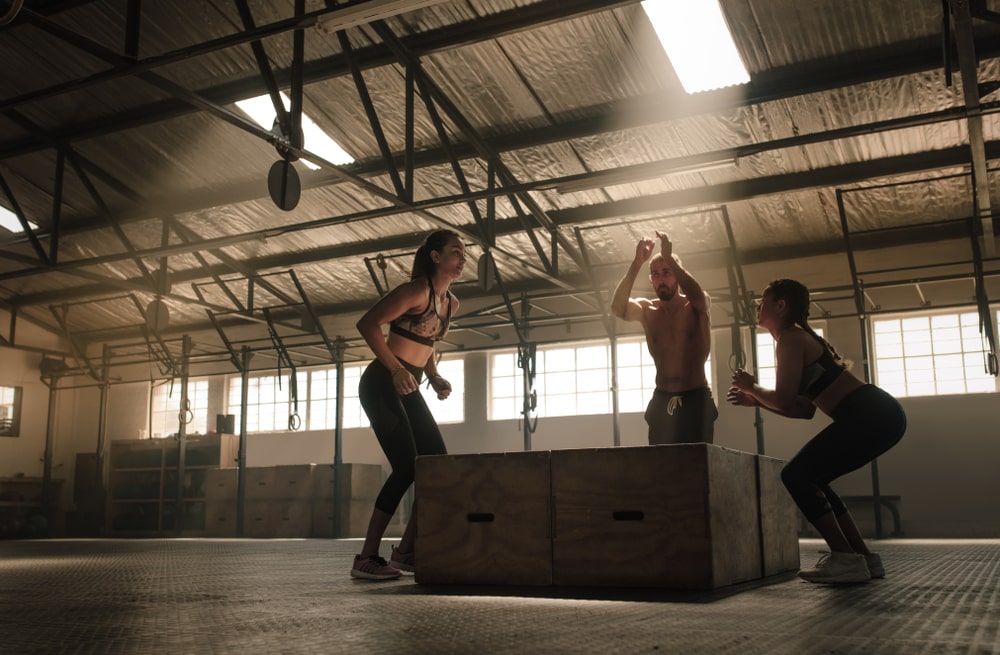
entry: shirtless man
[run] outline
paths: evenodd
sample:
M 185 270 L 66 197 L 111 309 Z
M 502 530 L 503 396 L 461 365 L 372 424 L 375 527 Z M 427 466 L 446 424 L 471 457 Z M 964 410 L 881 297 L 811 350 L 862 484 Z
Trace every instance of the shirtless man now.
M 655 243 L 653 239 L 642 238 L 637 245 L 635 257 L 628 271 L 616 288 L 612 301 L 612 312 L 623 320 L 641 322 L 646 336 L 647 346 L 656 366 L 656 388 L 644 415 L 649 428 L 648 438 L 651 445 L 698 442 L 712 443 L 714 435 L 714 422 L 718 414 L 704 371 L 704 366 L 710 351 L 709 298 L 698 283 L 682 266 L 679 258 L 672 253 L 672 245 L 667 235 L 657 231 L 656 236 L 660 241 L 661 253 L 650 260 L 650 282 L 657 296 L 655 300 L 630 297 L 634 283 L 645 262 L 651 258 Z

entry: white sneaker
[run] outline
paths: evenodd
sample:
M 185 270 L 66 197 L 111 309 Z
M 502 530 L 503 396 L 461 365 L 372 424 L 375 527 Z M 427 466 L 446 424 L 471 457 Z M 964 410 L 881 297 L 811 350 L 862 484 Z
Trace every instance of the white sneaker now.
M 879 553 L 872 553 L 865 556 L 866 562 L 872 579 L 881 578 L 885 578 L 885 570 L 881 559 Z
M 872 579 L 877 579 L 885 578 L 885 569 L 879 554 L 877 553 L 870 553 L 864 556 Z M 830 551 L 825 549 L 819 551 L 819 555 L 829 555 Z
M 871 578 L 865 556 L 855 553 L 848 553 L 835 552 L 822 555 L 814 567 L 800 570 L 798 574 L 800 578 L 813 583 L 842 584 L 868 582 Z

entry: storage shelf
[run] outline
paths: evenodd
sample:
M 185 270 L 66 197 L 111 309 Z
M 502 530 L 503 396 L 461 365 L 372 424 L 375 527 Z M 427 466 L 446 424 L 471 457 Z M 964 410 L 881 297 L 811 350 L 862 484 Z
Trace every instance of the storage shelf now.
M 111 442 L 110 481 L 106 517 L 106 533 L 115 536 L 160 536 L 176 533 L 179 442 L 174 438 L 150 440 L 120 440 Z M 212 435 L 187 438 L 185 443 L 183 500 L 184 504 L 182 535 L 201 536 L 205 534 L 206 503 L 205 498 L 206 478 L 210 470 L 231 467 L 236 457 L 239 439 L 233 435 Z
M 59 514 L 60 490 L 63 480 L 53 478 L 49 480 L 48 499 L 48 506 L 43 502 L 46 497 L 45 480 L 41 477 L 18 476 L 20 477 L 0 477 L 0 538 L 16 538 L 52 536 L 52 527 Z

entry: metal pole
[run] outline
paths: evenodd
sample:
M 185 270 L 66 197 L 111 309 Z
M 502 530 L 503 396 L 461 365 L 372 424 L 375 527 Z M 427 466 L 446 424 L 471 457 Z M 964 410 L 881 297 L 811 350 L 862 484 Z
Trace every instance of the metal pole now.
M 106 503 L 107 481 L 105 470 L 105 463 L 107 451 L 107 424 L 109 404 L 111 349 L 106 343 L 103 348 L 102 363 L 102 382 L 100 386 L 100 398 L 98 432 L 98 439 L 96 449 L 96 460 L 97 478 L 99 486 L 97 493 L 102 513 L 105 511 Z
M 765 454 L 764 427 L 764 420 L 763 413 L 759 405 L 754 408 L 755 412 L 755 419 L 754 424 L 756 432 L 757 450 L 757 454 Z M 756 375 L 759 370 L 759 362 L 756 344 L 756 325 L 755 318 L 750 318 L 749 331 L 752 369 Z M 752 296 L 751 291 L 747 294 Z
M 188 396 L 189 363 L 188 358 L 191 346 L 190 338 L 185 335 L 183 339 L 183 347 L 182 359 L 180 413 L 179 411 L 177 479 L 175 517 L 175 531 L 179 534 L 183 531 L 185 518 L 184 494 L 186 445 L 186 427 L 190 411 L 190 400 Z
M 52 516 L 50 512 L 51 500 L 52 460 L 56 406 L 56 396 L 58 389 L 58 378 L 53 375 L 49 389 L 49 400 L 47 417 L 46 434 L 43 461 L 42 514 L 51 525 Z
M 613 444 L 616 448 L 621 445 L 620 408 L 619 401 L 618 367 L 617 346 L 618 340 L 613 320 L 611 321 L 610 348 L 611 379 L 612 399 L 613 433 Z
M 343 440 L 343 406 L 345 395 L 345 372 L 343 359 L 344 347 L 344 340 L 338 336 L 336 344 L 337 361 L 336 376 L 337 401 L 336 408 L 335 442 L 333 500 L 333 536 L 336 538 L 341 536 L 341 507 L 342 495 L 340 482 L 343 471 L 342 446 Z
M 883 538 L 883 531 L 880 502 L 880 485 L 877 458 L 872 460 L 870 464 L 874 521 L 875 525 L 875 534 L 877 539 Z M 871 384 L 871 371 L 869 357 L 870 348 L 868 331 L 866 329 L 866 317 L 863 313 L 858 316 L 861 335 L 861 347 L 863 366 L 864 381 Z M 862 285 L 861 280 L 857 284 Z
M 242 350 L 241 365 L 241 410 L 238 455 L 238 486 L 236 514 L 236 533 L 238 537 L 244 537 L 244 512 L 246 489 L 246 466 L 248 395 L 249 371 L 249 363 L 252 354 L 248 346 L 244 346 Z

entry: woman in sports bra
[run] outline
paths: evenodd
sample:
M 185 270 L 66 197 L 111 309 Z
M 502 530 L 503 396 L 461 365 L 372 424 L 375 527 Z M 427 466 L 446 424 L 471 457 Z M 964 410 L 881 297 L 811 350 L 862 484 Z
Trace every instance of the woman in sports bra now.
M 451 393 L 451 384 L 437 373 L 434 346 L 447 332 L 451 316 L 457 311 L 458 301 L 450 291 L 451 284 L 460 277 L 466 260 L 464 244 L 456 231 L 440 230 L 430 234 L 415 255 L 410 280 L 398 286 L 376 303 L 357 323 L 357 328 L 376 357 L 362 374 L 359 386 L 360 401 L 391 467 L 391 472 L 377 497 L 361 552 L 355 557 L 351 577 L 375 580 L 399 578 L 402 570 L 415 571 L 414 545 L 417 513 L 415 500 L 410 519 L 398 547 L 393 547 L 389 563 L 379 555 L 380 543 L 391 518 L 414 479 L 415 463 L 417 455 L 446 454 L 446 449 L 439 429 L 418 389 L 424 374 L 441 401 Z M 383 335 L 383 327 L 390 324 L 388 337 Z
M 748 372 L 739 369 L 735 372 L 726 400 L 737 406 L 758 406 L 785 417 L 811 419 L 817 407 L 834 420 L 805 445 L 782 469 L 782 480 L 801 511 L 825 540 L 830 550 L 814 567 L 800 571 L 799 576 L 811 582 L 826 583 L 862 582 L 885 575 L 880 556 L 868 549 L 844 503 L 829 485 L 832 481 L 867 464 L 894 446 L 902 437 L 906 427 L 906 416 L 897 400 L 876 386 L 862 382 L 849 371 L 850 366 L 825 339 L 816 334 L 808 324 L 810 302 L 808 289 L 796 280 L 780 279 L 772 282 L 763 293 L 757 308 L 757 322 L 775 338 L 776 376 L 775 390 L 762 388 Z

